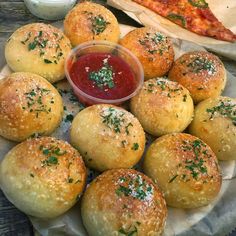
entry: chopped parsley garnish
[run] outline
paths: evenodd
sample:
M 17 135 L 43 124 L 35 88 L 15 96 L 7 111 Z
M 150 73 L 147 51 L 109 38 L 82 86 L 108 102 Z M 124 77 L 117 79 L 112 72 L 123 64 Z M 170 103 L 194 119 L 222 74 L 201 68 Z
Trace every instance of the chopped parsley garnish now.
M 72 122 L 74 118 L 75 117 L 71 114 L 67 114 L 69 115 L 66 115 L 65 122 Z
M 205 58 L 199 57 L 195 57 L 197 58 L 194 58 L 192 62 L 191 62 L 186 66 L 189 67 L 191 70 L 191 72 L 196 73 L 202 72 L 203 71 L 207 71 L 209 75 L 213 75 L 216 71 L 216 69 L 214 64 L 215 63 Z
M 155 33 L 154 37 L 152 37 L 152 40 L 157 44 L 164 41 L 166 38 L 164 35 L 159 32 Z
M 227 101 L 220 100 L 218 104 L 218 105 L 215 106 L 211 108 L 206 109 L 207 113 L 211 114 L 210 115 L 210 119 L 212 119 L 218 115 L 216 114 L 219 114 L 232 120 L 233 125 L 235 125 L 236 127 L 236 104 L 232 104 L 232 100 L 228 99 Z
M 69 177 L 68 178 L 67 182 L 69 183 L 73 183 L 74 179 L 73 181 L 73 178 Z
M 53 58 L 49 60 L 50 59 L 43 58 L 44 63 L 49 64 L 53 63 L 58 64 L 58 62 L 63 55 L 62 50 L 59 44 L 58 44 L 62 38 L 58 39 L 58 33 L 53 32 L 55 33 L 52 34 L 56 37 L 56 46 L 52 45 L 48 43 L 50 41 L 46 38 L 44 37 L 48 36 L 44 34 L 43 31 L 39 31 L 35 37 L 34 36 L 33 41 L 30 41 L 30 40 L 32 36 L 32 32 L 29 32 L 27 38 L 24 40 L 20 42 L 25 45 L 28 41 L 28 43 L 27 47 L 29 51 L 32 51 L 36 49 L 39 49 L 39 56 L 41 57 L 46 54 L 44 49 L 48 46 L 50 48 L 55 47 L 55 53 L 57 53 L 57 56 L 53 56 Z
M 58 160 L 57 157 L 53 156 L 49 156 L 47 159 L 42 161 L 42 164 L 44 165 L 51 166 L 49 165 L 54 165 L 58 164 Z
M 166 81 L 158 80 L 157 81 L 157 85 L 163 90 L 165 90 L 166 86 Z
M 51 91 L 46 89 L 37 87 L 36 89 L 32 89 L 32 90 L 26 93 L 25 94 L 27 102 L 27 106 L 22 106 L 22 109 L 25 110 L 28 108 L 29 112 L 35 112 L 36 114 L 37 119 L 39 115 L 42 112 L 48 113 L 51 112 L 51 108 L 48 108 L 47 105 L 43 104 L 43 100 L 42 100 L 45 95 L 49 95 L 50 92 Z M 53 98 L 51 98 L 51 103 L 54 102 Z
M 146 33 L 146 34 L 144 38 L 138 40 L 139 43 L 151 54 L 156 54 L 158 51 L 161 56 L 164 53 L 162 52 L 168 49 L 168 48 L 162 45 L 163 42 L 166 41 L 166 37 L 162 34 L 159 32 L 154 33 L 156 34 Z
M 115 192 L 119 197 L 124 196 L 129 197 L 127 196 L 131 196 L 134 198 L 138 199 L 142 201 L 145 201 L 151 198 L 153 194 L 153 187 L 144 180 L 141 175 L 137 175 L 136 177 L 130 176 L 127 178 L 119 179 L 119 185 Z
M 185 93 L 183 96 L 183 102 L 186 102 L 187 100 L 187 95 Z
M 44 58 L 44 63 L 49 64 L 53 63 L 51 60 L 45 59 Z
M 138 150 L 139 146 L 139 144 L 137 143 L 133 143 L 133 145 L 132 150 L 136 150 L 134 151 Z
M 94 35 L 98 35 L 103 32 L 106 28 L 109 23 L 110 25 L 110 22 L 106 21 L 103 16 L 99 14 L 98 16 L 92 16 L 88 19 L 90 19 L 92 23 L 92 31 Z
M 92 12 L 84 11 L 83 13 L 88 15 L 88 18 L 91 22 L 91 29 L 94 35 L 98 35 L 102 33 L 110 23 L 111 22 L 106 21 L 103 16 L 99 14 L 100 15 L 94 16 Z
M 42 153 L 42 154 L 46 156 L 47 159 L 43 160 L 42 163 L 43 166 L 47 165 L 48 166 L 52 165 L 56 165 L 58 164 L 58 160 L 57 156 L 61 156 L 67 153 L 67 152 L 60 149 L 60 148 L 56 146 L 44 147 L 42 144 L 39 148 L 39 149 Z
M 101 112 L 102 122 L 111 129 L 113 129 L 115 133 L 120 133 L 121 131 L 121 126 L 124 122 L 124 118 L 123 117 L 125 113 L 122 111 L 110 107 L 110 108 L 103 110 L 102 114 Z
M 30 38 L 32 33 L 30 32 L 29 32 L 26 39 L 21 41 L 21 43 L 25 45 L 26 42 L 29 41 Z
M 112 88 L 116 85 L 114 83 L 113 72 L 112 68 L 108 63 L 104 63 L 102 68 L 98 71 L 96 71 L 90 72 L 89 77 L 90 80 L 95 81 L 93 82 L 97 85 L 96 86 L 102 89 L 107 86 L 108 88 Z
M 187 23 L 185 18 L 184 17 L 184 16 L 178 14 L 172 13 L 171 13 L 167 15 L 167 18 L 171 20 L 172 21 L 176 22 L 180 22 L 182 26 L 182 27 L 186 28 Z
M 208 155 L 208 154 L 204 148 L 207 146 L 201 141 L 202 140 L 197 139 L 192 142 L 184 141 L 181 147 L 183 151 L 193 151 L 194 155 L 195 155 L 194 160 L 188 159 L 185 160 L 185 169 L 189 170 L 193 178 L 197 180 L 198 178 L 199 173 L 206 174 L 207 174 L 207 168 L 204 164 L 205 161 L 201 158 L 200 157 L 201 154 Z
M 177 174 L 173 176 L 169 181 L 169 183 L 171 183 L 179 176 Z
M 127 126 L 125 127 L 125 131 L 128 136 L 130 132 L 129 131 L 129 127 L 133 127 L 133 124 L 129 122 Z

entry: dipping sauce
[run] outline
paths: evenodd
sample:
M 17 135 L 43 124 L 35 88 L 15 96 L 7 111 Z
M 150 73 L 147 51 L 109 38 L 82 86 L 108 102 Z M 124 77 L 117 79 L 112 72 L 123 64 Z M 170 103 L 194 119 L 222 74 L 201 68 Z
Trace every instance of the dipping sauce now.
M 136 80 L 135 75 L 131 67 L 120 57 L 116 55 L 109 53 L 101 53 L 97 52 L 95 53 L 91 53 L 81 56 L 74 62 L 69 70 L 69 74 L 71 79 L 76 86 L 85 93 L 92 96 L 97 98 L 110 100 L 119 99 L 123 98 L 130 95 L 136 90 L 138 82 Z
M 48 20 L 56 20 L 63 19 L 68 12 L 68 11 L 72 9 L 76 2 L 76 0 L 24 0 L 25 3 L 30 12 L 34 15 L 40 18 Z

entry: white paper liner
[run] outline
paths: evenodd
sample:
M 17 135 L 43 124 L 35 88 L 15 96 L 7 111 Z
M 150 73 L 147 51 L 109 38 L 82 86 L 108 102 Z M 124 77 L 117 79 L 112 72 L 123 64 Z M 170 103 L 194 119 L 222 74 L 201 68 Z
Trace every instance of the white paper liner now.
M 191 210 L 185 210 L 172 208 L 168 207 L 168 216 L 164 236 L 181 235 L 189 236 L 190 235 L 198 236 L 209 235 L 222 235 L 222 233 L 228 233 L 236 227 L 236 183 L 234 178 L 236 173 L 235 161 L 225 161 L 220 163 L 224 179 L 220 193 L 216 199 L 209 206 Z M 33 217 L 29 217 L 35 229 L 43 236 L 87 236 L 86 230 L 83 226 L 80 214 L 80 201 L 75 206 L 63 215 L 53 220 L 44 220 Z M 70 86 L 64 79 L 64 81 L 57 83 L 56 86 L 59 90 L 67 90 L 69 93 L 62 93 L 64 104 L 67 108 L 64 118 L 68 114 L 77 114 L 83 107 L 77 102 L 71 102 L 71 97 L 72 95 Z M 205 50 L 202 47 L 190 42 L 182 40 L 173 40 L 175 48 L 176 58 L 188 51 L 201 50 Z M 227 73 L 228 79 L 226 88 L 223 94 L 230 97 L 236 97 L 236 78 L 229 73 Z M 70 123 L 63 121 L 60 127 L 51 135 L 68 141 L 69 141 L 68 131 L 70 126 Z M 0 161 L 4 156 L 16 143 L 12 142 L 0 137 Z M 11 72 L 7 64 L 0 73 L 0 80 Z M 132 27 L 121 25 L 121 34 L 124 35 L 134 28 Z M 90 171 L 88 180 L 91 181 L 97 174 L 96 172 Z M 148 134 L 147 136 L 148 144 L 154 139 Z

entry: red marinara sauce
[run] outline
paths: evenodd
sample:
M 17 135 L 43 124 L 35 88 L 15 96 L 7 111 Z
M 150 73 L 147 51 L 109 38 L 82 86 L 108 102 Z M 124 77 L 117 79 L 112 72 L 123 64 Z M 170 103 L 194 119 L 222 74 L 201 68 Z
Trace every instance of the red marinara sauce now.
M 71 79 L 76 86 L 85 93 L 92 96 L 97 98 L 111 100 L 120 99 L 130 95 L 134 92 L 137 87 L 137 82 L 135 78 L 135 75 L 131 68 L 123 59 L 116 55 L 109 53 L 99 53 L 95 52 L 80 56 L 72 65 L 69 70 L 69 74 Z

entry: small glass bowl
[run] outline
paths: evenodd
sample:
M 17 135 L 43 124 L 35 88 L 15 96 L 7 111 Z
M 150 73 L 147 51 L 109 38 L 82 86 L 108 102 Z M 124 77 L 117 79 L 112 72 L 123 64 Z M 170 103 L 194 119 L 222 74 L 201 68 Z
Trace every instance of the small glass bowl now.
M 73 89 L 74 92 L 80 101 L 86 105 L 101 104 L 109 104 L 118 105 L 128 100 L 137 94 L 143 85 L 144 77 L 143 67 L 137 57 L 130 51 L 122 46 L 121 45 L 106 41 L 97 41 L 93 40 L 93 41 L 86 42 L 81 44 L 72 50 L 68 56 L 65 63 L 65 73 L 68 80 Z M 135 77 L 136 82 L 136 86 L 134 90 L 127 96 L 117 99 L 103 99 L 95 97 L 86 93 L 79 88 L 73 81 L 70 76 L 70 70 L 73 64 L 79 57 L 89 53 L 110 53 L 120 57 L 129 65 L 133 72 Z
M 36 16 L 42 19 L 49 20 L 59 20 L 63 19 L 68 12 L 69 11 L 72 9 L 76 2 L 76 0 L 24 0 L 25 4 L 31 13 Z

